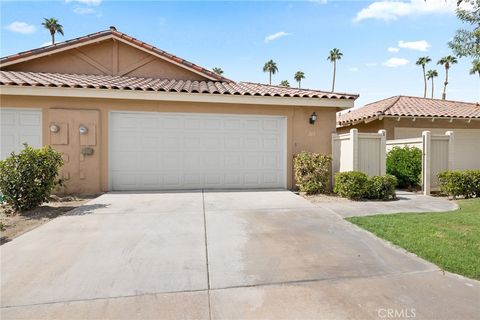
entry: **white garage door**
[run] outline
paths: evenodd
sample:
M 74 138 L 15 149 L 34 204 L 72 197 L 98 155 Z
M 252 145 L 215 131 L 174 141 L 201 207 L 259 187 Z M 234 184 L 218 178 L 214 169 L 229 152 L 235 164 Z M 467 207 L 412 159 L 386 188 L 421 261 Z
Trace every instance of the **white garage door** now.
M 37 148 L 42 147 L 42 114 L 41 110 L 31 109 L 20 109 L 0 108 L 1 134 L 1 143 L 0 147 L 1 151 L 1 159 L 5 159 L 13 151 L 19 152 L 23 148 L 23 143 L 27 143 L 31 146 Z
M 111 112 L 110 117 L 110 187 L 114 190 L 154 190 L 215 188 L 286 188 L 286 117 L 212 114 L 188 114 L 144 112 L 140 113 L 128 112 Z
M 399 139 L 421 137 L 423 131 L 427 130 L 432 132 L 432 134 L 445 134 L 446 131 L 454 131 L 454 169 L 460 170 L 469 169 L 480 169 L 480 129 L 450 129 L 436 128 L 432 129 L 414 128 L 403 128 L 399 127 L 395 129 L 395 139 Z

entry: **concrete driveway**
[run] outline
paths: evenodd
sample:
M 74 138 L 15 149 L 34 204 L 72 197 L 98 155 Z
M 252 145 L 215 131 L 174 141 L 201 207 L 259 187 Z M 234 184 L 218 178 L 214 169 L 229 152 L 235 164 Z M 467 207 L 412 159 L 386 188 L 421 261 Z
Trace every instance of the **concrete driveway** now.
M 288 191 L 254 192 L 198 192 L 177 193 L 109 193 L 0 247 L 1 255 L 1 319 L 84 319 L 89 318 L 136 319 L 246 319 L 272 318 L 361 319 L 411 318 L 432 319 L 479 319 L 480 282 L 441 272 L 437 267 L 386 243 L 350 224 L 329 209 L 318 207 Z

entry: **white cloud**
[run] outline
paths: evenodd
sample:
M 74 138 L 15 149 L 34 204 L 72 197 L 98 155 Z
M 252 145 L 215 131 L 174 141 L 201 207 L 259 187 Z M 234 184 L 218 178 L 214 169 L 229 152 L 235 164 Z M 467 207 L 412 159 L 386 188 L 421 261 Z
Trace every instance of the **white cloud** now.
M 407 42 L 409 41 L 402 41 L 402 40 L 398 42 L 398 47 L 403 48 L 420 51 L 426 52 L 431 45 L 426 41 L 425 40 L 413 41 Z
M 315 4 L 327 4 L 328 0 L 309 0 L 309 2 L 311 2 Z
M 264 40 L 266 44 L 267 43 L 273 41 L 282 37 L 290 35 L 290 33 L 287 33 L 282 31 L 280 32 L 279 32 L 266 36 Z
M 48 46 L 52 44 L 50 40 L 49 42 L 46 42 L 40 45 L 40 47 L 43 47 Z
M 400 49 L 396 47 L 388 47 L 387 50 L 388 52 L 392 52 L 394 53 L 399 52 Z
M 101 4 L 102 2 L 102 0 L 66 0 L 64 1 L 68 3 L 73 2 L 75 2 L 86 5 L 93 6 L 97 6 Z
M 384 62 L 383 63 L 384 66 L 391 67 L 393 68 L 407 65 L 409 62 L 410 61 L 404 58 L 399 58 L 393 57 Z
M 412 15 L 421 15 L 439 13 L 454 13 L 457 0 L 426 0 L 390 1 L 384 0 L 374 2 L 359 11 L 354 19 L 354 22 L 358 22 L 369 19 L 374 19 L 388 21 L 395 20 L 401 17 Z
M 77 7 L 73 9 L 74 13 L 82 15 L 87 14 L 95 14 L 96 12 L 96 10 L 90 7 Z
M 36 29 L 34 25 L 31 25 L 25 22 L 15 21 L 8 25 L 4 27 L 6 29 L 13 32 L 24 34 L 31 34 L 35 33 Z
M 348 69 L 350 72 L 358 72 L 359 70 L 359 68 L 357 67 L 352 67 Z
M 373 62 L 369 63 L 364 64 L 368 67 L 373 67 L 378 65 L 378 63 L 376 62 Z

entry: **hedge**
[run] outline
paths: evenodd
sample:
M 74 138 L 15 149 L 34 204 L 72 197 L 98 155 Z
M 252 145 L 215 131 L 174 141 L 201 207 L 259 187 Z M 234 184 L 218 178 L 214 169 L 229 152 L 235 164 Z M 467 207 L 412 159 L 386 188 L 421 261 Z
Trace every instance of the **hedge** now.
M 340 172 L 335 175 L 335 183 L 334 192 L 343 197 L 353 200 L 369 199 L 384 200 L 390 200 L 396 198 L 395 188 L 397 183 L 397 179 L 391 175 L 369 177 L 364 173 L 356 171 L 351 171 L 347 172 Z
M 331 164 L 331 156 L 313 153 L 303 151 L 294 157 L 294 171 L 296 184 L 300 191 L 309 194 L 313 194 L 324 193 L 328 190 L 330 185 L 329 181 Z
M 476 197 L 480 197 L 480 170 L 470 170 L 456 171 L 452 170 L 450 171 L 445 171 L 438 173 L 437 177 L 438 176 L 441 192 L 445 194 L 454 198 L 461 196 L 467 198 Z

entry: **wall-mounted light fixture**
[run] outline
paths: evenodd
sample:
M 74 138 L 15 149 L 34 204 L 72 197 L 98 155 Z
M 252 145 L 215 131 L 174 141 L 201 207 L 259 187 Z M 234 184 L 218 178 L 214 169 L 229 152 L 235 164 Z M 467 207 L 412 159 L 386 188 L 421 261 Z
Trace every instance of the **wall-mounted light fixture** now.
M 88 133 L 88 128 L 85 126 L 81 125 L 79 128 L 79 130 L 80 134 L 84 134 Z
M 58 133 L 60 131 L 60 127 L 56 124 L 55 125 L 54 123 L 50 125 L 49 128 L 50 132 L 54 133 Z
M 309 123 L 313 125 L 316 121 L 317 120 L 317 116 L 315 112 L 313 112 L 310 117 L 309 119 Z

